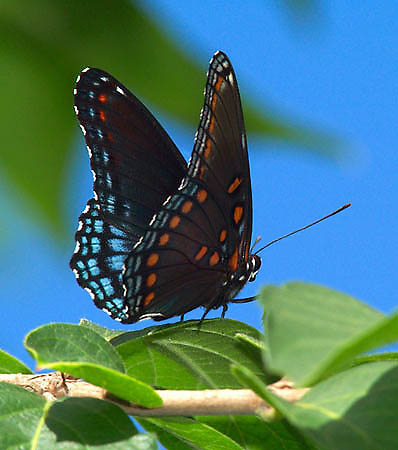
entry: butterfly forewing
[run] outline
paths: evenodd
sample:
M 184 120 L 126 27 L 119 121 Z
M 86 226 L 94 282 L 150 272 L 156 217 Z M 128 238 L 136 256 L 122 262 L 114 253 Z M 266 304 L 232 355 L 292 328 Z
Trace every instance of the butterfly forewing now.
M 233 253 L 237 244 L 239 245 L 239 257 L 247 260 L 251 237 L 252 218 L 251 189 L 250 173 L 243 116 L 239 91 L 236 78 L 231 64 L 225 54 L 217 52 L 210 65 L 205 92 L 205 102 L 192 156 L 192 160 L 188 170 L 188 175 L 205 183 L 208 189 L 229 216 L 225 222 L 229 239 L 225 240 L 229 251 Z
M 160 210 L 151 222 L 150 227 L 126 260 L 124 278 L 126 301 L 131 322 L 149 317 L 158 320 L 184 313 L 202 305 L 208 309 L 226 304 L 230 300 L 229 295 L 235 295 L 247 281 L 248 262 L 251 233 L 251 198 L 250 177 L 243 118 L 237 82 L 230 62 L 222 52 L 217 52 L 211 61 L 206 85 L 204 105 L 187 174 L 176 193 L 167 199 Z M 237 273 L 240 277 L 238 284 L 234 278 Z
M 80 75 L 76 83 L 75 94 L 75 110 L 83 132 L 89 153 L 91 166 L 94 176 L 94 198 L 89 201 L 79 220 L 79 226 L 76 236 L 77 245 L 70 264 L 81 286 L 90 292 L 97 306 L 107 311 L 113 318 L 124 321 L 128 320 L 123 299 L 122 276 L 121 270 L 127 255 L 144 232 L 153 216 L 168 196 L 175 192 L 186 173 L 186 162 L 165 131 L 141 102 L 114 78 L 105 72 L 98 69 L 85 69 Z

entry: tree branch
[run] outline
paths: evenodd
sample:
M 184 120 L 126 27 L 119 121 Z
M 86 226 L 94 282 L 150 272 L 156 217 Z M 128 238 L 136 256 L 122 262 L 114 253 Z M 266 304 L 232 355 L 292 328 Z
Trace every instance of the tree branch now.
M 251 390 L 247 389 L 221 389 L 199 390 L 156 390 L 163 401 L 163 407 L 148 409 L 116 398 L 103 389 L 81 380 L 68 376 L 64 376 L 58 372 L 53 373 L 28 375 L 18 374 L 0 374 L 0 382 L 5 382 L 17 385 L 43 396 L 50 401 L 66 396 L 77 397 L 88 397 L 101 399 L 113 402 L 123 409 L 128 415 L 137 416 L 188 416 L 211 415 L 238 415 L 271 414 L 273 409 Z M 268 387 L 272 392 L 288 401 L 293 402 L 301 398 L 308 389 L 293 389 L 292 383 L 282 379 Z

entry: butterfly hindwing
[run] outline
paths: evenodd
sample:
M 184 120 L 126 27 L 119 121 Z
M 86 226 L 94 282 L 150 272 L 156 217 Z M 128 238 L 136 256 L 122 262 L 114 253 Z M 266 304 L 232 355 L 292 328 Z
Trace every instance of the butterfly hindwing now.
M 208 309 L 226 304 L 243 286 L 250 277 L 249 251 L 252 218 L 250 177 L 243 117 L 237 82 L 230 62 L 222 52 L 217 52 L 211 61 L 206 85 L 204 105 L 187 174 L 175 194 L 169 197 L 151 222 L 150 226 L 127 259 L 124 271 L 125 294 L 128 313 L 132 322 L 148 317 L 158 320 L 185 313 L 199 306 L 203 306 Z

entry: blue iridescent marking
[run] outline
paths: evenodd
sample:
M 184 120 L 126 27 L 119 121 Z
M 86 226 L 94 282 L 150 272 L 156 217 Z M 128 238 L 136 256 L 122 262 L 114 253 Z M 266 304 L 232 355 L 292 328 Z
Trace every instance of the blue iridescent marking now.
M 94 281 L 92 281 L 89 283 L 93 290 L 97 291 L 98 290 L 99 292 L 100 288 L 100 287 L 98 283 Z
M 119 299 L 114 299 L 114 303 L 118 309 L 122 309 L 124 305 L 124 304 L 123 300 Z
M 97 260 L 93 258 L 90 258 L 87 262 L 87 267 L 89 268 L 93 267 L 97 265 Z
M 111 267 L 115 269 L 119 269 L 120 270 L 123 266 L 124 263 L 126 259 L 126 255 L 112 255 L 114 256 L 106 257 L 105 260 L 109 267 Z
M 91 238 L 91 242 L 92 246 L 97 246 L 97 245 L 99 246 L 100 245 L 100 241 L 99 238 L 94 236 L 94 237 Z
M 100 274 L 100 270 L 99 270 L 98 266 L 94 266 L 89 269 L 91 276 L 95 277 L 99 275 Z
M 142 257 L 138 256 L 135 258 L 135 262 L 134 271 L 137 271 L 141 264 L 141 258 Z
M 94 224 L 94 228 L 97 234 L 98 233 L 102 233 L 103 231 L 103 222 L 104 221 L 96 219 Z
M 102 161 L 105 163 L 103 164 L 107 164 L 109 161 L 109 157 L 108 153 L 104 150 L 102 154 Z

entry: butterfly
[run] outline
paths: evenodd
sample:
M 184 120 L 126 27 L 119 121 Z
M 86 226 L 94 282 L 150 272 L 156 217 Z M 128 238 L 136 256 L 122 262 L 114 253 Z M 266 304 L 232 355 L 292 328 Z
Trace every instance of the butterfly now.
M 242 108 L 236 77 L 230 61 L 223 52 L 217 51 L 210 62 L 199 125 L 195 138 L 193 152 L 188 164 L 163 128 L 143 104 L 125 87 L 109 74 L 99 69 L 87 68 L 79 74 L 74 92 L 75 111 L 85 138 L 94 179 L 93 195 L 79 219 L 75 249 L 70 264 L 80 286 L 89 292 L 97 306 L 122 323 L 132 323 L 149 318 L 158 321 L 184 314 L 200 306 L 206 308 L 201 321 L 210 310 L 222 307 L 223 318 L 229 303 L 247 302 L 254 299 L 233 299 L 246 283 L 254 280 L 261 264 L 260 256 L 250 253 L 252 226 L 252 199 L 250 173 Z

